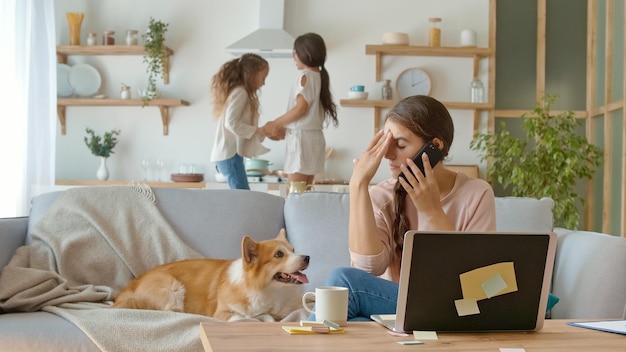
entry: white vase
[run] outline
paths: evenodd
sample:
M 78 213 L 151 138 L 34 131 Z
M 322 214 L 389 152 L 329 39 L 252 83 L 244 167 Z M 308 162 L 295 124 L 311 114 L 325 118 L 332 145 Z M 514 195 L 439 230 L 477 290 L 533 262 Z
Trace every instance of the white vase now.
M 106 157 L 100 157 L 100 165 L 97 171 L 96 175 L 98 180 L 100 181 L 104 181 L 108 180 L 109 176 L 109 171 L 108 171 L 106 163 L 107 159 Z

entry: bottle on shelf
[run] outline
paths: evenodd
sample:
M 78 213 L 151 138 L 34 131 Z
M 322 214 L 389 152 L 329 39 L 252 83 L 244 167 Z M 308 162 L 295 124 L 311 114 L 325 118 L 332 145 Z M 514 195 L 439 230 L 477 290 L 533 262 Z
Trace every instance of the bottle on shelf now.
M 94 32 L 89 32 L 88 34 L 87 41 L 87 45 L 91 46 L 96 45 L 97 39 L 97 34 Z
M 122 83 L 121 88 L 121 99 L 131 99 L 131 94 L 130 87 Z
M 126 33 L 126 37 L 125 39 L 126 45 L 137 45 L 138 43 L 138 31 L 136 30 L 127 30 Z
M 441 23 L 442 19 L 433 17 L 434 18 L 429 18 L 430 25 L 429 32 L 428 41 L 428 45 L 432 47 L 440 47 L 441 45 Z
M 477 78 L 476 78 L 471 82 L 470 89 L 470 102 L 475 103 L 483 103 L 484 101 L 484 88 L 483 84 L 481 80 Z
M 115 31 L 110 30 L 106 30 L 103 32 L 102 41 L 102 45 L 114 45 L 115 43 L 115 39 L 114 34 L 115 36 Z
M 393 95 L 392 92 L 393 92 L 392 88 L 390 84 L 390 80 L 385 80 L 385 84 L 382 88 L 382 99 L 385 100 L 391 100 Z

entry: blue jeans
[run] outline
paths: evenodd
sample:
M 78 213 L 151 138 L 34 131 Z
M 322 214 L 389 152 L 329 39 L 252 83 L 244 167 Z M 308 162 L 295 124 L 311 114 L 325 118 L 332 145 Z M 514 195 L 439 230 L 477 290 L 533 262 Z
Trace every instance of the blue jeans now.
M 372 314 L 395 314 L 397 305 L 398 287 L 397 283 L 376 277 L 371 274 L 359 269 L 346 267 L 334 269 L 329 275 L 324 286 L 339 286 L 349 288 L 348 315 L 348 321 L 369 321 Z
M 234 156 L 228 159 L 216 162 L 217 167 L 218 171 L 224 175 L 230 188 L 233 189 L 244 189 L 248 190 L 250 189 L 245 168 L 243 157 L 242 157 L 236 153 Z

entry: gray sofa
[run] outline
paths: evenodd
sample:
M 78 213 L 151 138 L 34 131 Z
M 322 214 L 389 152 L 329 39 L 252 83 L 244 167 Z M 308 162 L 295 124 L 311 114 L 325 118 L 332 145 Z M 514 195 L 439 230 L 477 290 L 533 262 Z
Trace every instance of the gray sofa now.
M 217 258 L 232 258 L 240 256 L 241 235 L 248 234 L 257 241 L 275 237 L 281 227 L 285 227 L 290 241 L 298 253 L 311 255 L 311 266 L 305 271 L 310 281 L 303 289 L 308 291 L 323 283 L 332 268 L 350 265 L 347 244 L 349 197 L 346 193 L 309 192 L 286 199 L 262 192 L 231 190 L 196 190 L 165 188 L 155 188 L 156 205 L 183 241 L 206 257 Z M 596 319 L 625 318 L 626 311 L 626 239 L 604 234 L 556 229 L 559 239 L 553 279 L 553 293 L 561 299 L 551 312 L 552 318 L 573 318 Z M 44 350 L 49 351 L 89 351 L 98 349 L 90 339 L 71 323 L 56 315 L 46 312 L 39 311 L 24 313 L 0 313 L 0 351 Z M 549 199 L 536 199 L 507 197 L 496 199 L 497 211 L 497 228 L 501 231 L 552 231 L 552 212 L 553 202 Z M 7 264 L 18 247 L 30 243 L 29 230 L 38 222 L 61 192 L 52 192 L 33 198 L 30 217 L 0 219 L 0 269 Z

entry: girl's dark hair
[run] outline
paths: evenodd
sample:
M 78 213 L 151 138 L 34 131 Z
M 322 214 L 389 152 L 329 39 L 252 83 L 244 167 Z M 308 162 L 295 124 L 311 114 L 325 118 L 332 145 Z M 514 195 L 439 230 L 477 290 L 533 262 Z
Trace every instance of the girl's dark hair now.
M 225 107 L 228 97 L 234 88 L 241 86 L 246 90 L 250 104 L 250 112 L 253 114 L 259 113 L 260 106 L 257 95 L 256 74 L 262 70 L 269 67 L 268 62 L 263 58 L 257 54 L 247 53 L 238 58 L 229 61 L 223 64 L 219 71 L 213 76 L 212 81 L 211 89 L 213 100 L 213 112 L 215 119 L 219 118 Z
M 319 35 L 315 33 L 307 33 L 296 38 L 294 45 L 294 50 L 301 62 L 307 66 L 312 67 L 319 67 L 321 76 L 321 84 L 320 101 L 324 110 L 326 123 L 332 120 L 334 126 L 338 125 L 336 105 L 333 101 L 330 89 L 330 81 L 328 72 L 324 66 L 326 59 L 326 47 L 323 38 Z
M 454 127 L 452 119 L 448 111 L 442 103 L 435 99 L 428 96 L 420 95 L 416 95 L 400 100 L 387 114 L 386 119 L 400 125 L 405 127 L 425 141 L 430 141 L 437 138 L 443 142 L 442 153 L 447 156 L 453 141 L 454 133 Z M 409 230 L 405 210 L 407 193 L 399 182 L 397 182 L 394 191 L 394 206 L 395 216 L 392 236 L 395 244 L 395 253 L 401 257 L 405 231 Z

